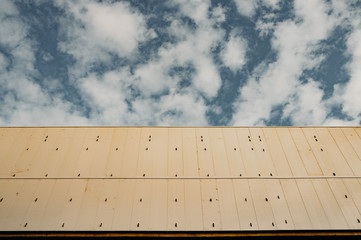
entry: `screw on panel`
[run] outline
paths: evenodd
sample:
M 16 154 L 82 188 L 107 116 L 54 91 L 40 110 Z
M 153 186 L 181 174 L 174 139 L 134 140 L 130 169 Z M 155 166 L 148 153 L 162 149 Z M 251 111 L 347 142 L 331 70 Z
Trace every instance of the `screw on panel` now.
M 318 140 L 319 139 L 315 139 L 316 143 Z
M 45 137 L 48 138 L 48 136 Z
M 204 148 L 204 152 L 205 151 L 208 149 Z
M 137 223 L 137 227 L 141 226 L 139 225 L 141 224 Z
M 25 223 L 24 226 L 24 228 L 25 226 L 26 228 L 28 223 Z
M 336 176 L 336 173 L 333 173 L 333 176 Z
M 175 148 L 175 151 L 177 151 L 177 148 Z
M 273 228 L 275 225 L 273 221 L 272 224 Z
M 247 198 L 243 199 L 246 201 L 244 202 L 247 202 Z
M 212 202 L 212 198 L 210 198 L 209 201 Z
M 235 151 L 238 149 L 234 148 L 234 152 Z
M 285 220 L 285 224 L 288 224 L 288 222 L 289 221 Z
M 148 146 L 147 148 L 144 149 L 147 150 L 148 150 Z
M 357 222 L 360 223 L 360 219 L 357 219 Z
M 46 139 L 43 141 L 46 142 L 48 140 Z
M 15 177 L 16 175 L 17 174 L 13 174 L 12 177 Z
M 277 195 L 277 198 L 280 199 L 280 197 L 281 196 Z
M 201 139 L 201 142 L 203 142 L 203 139 Z
M 142 198 L 141 197 L 139 201 L 142 202 Z
M 149 135 L 149 138 L 151 138 L 151 135 Z
M 242 175 L 243 174 L 239 174 L 240 178 Z
M 316 136 L 313 137 L 316 138 Z
M 97 142 L 99 139 L 96 139 Z
M 253 151 L 254 150 L 252 146 L 251 150 Z
M 117 146 L 116 151 L 118 151 L 118 147 Z
M 261 176 L 261 174 L 258 174 L 258 176 Z
M 345 196 L 346 200 L 348 197 L 346 194 Z
M 250 138 L 250 136 L 247 137 Z
M 323 151 L 323 148 L 319 149 L 322 151 Z
M 76 176 L 80 177 L 80 173 Z
M 270 176 L 273 176 L 272 172 L 271 174 L 270 172 Z
M 175 177 L 177 177 L 177 174 L 175 174 Z
M 48 177 L 48 174 L 45 174 L 45 177 Z
M 29 148 L 27 148 L 26 151 L 29 151 Z
M 3 200 L 3 198 L 1 198 L 0 201 L 1 203 Z
M 215 225 L 216 224 L 212 223 L 212 227 L 215 227 Z
M 149 139 L 149 143 L 151 140 L 152 139 Z
M 102 223 L 100 223 L 99 227 L 102 227 Z
M 261 149 L 263 150 L 264 153 L 265 151 L 265 149 Z
M 175 198 L 175 202 L 177 202 L 177 198 Z
M 251 142 L 251 139 L 249 139 L 249 142 Z
M 143 177 L 145 177 L 146 176 L 143 172 Z
M 56 151 L 58 151 L 58 148 L 56 148 Z
M 106 197 L 104 201 L 107 202 L 107 198 Z
M 250 227 L 252 227 L 252 222 L 250 222 Z
M 88 148 L 88 146 L 86 149 L 87 152 Z
M 71 199 L 70 197 L 69 202 L 72 202 L 72 198 Z
M 111 177 L 114 175 L 111 173 L 110 176 Z
M 209 174 L 207 174 L 207 177 L 209 177 Z
M 96 137 L 99 138 L 99 136 Z
M 177 227 L 177 223 L 175 223 L 175 227 Z
M 64 227 L 65 226 L 65 222 L 64 224 L 63 222 L 61 227 Z
M 266 196 L 265 201 L 268 202 L 268 198 Z

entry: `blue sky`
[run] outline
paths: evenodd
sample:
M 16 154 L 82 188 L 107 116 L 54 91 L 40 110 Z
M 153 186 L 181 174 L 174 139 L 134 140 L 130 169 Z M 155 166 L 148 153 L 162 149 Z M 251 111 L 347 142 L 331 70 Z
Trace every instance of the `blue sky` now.
M 194 126 L 280 126 L 322 126 L 361 125 L 361 1 L 335 1 L 302 0 L 290 1 L 268 0 L 199 1 L 195 0 L 73 1 L 14 1 L 0 0 L 0 126 L 115 125 Z

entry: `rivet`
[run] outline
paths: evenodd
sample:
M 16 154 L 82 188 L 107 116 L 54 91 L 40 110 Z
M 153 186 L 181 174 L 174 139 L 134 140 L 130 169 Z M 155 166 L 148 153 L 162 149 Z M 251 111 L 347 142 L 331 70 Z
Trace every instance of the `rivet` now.
M 203 136 L 200 137 L 203 138 Z
M 268 202 L 268 198 L 265 198 L 265 201 Z
M 111 177 L 114 175 L 111 173 L 110 176 Z
M 250 227 L 252 227 L 252 223 L 250 221 Z
M 144 149 L 147 150 L 148 150 L 148 146 L 147 148 Z
M 258 174 L 258 176 L 261 176 L 261 174 Z
M 245 202 L 247 202 L 247 198 L 245 198 Z
M 212 202 L 212 198 L 210 198 L 209 201 Z
M 212 227 L 215 227 L 215 225 L 216 224 L 212 223 Z
M 357 222 L 360 223 L 360 219 L 357 219 Z
M 65 223 L 62 223 L 62 227 L 66 226 L 65 225 Z
M 85 149 L 88 150 L 88 148 Z
M 116 151 L 118 151 L 118 147 L 117 146 Z
M 271 174 L 270 172 L 270 176 L 273 176 L 272 172 Z
M 206 151 L 206 148 L 204 148 L 204 151 Z
M 137 227 L 141 226 L 139 225 L 141 224 L 137 223 Z
M 288 222 L 286 219 L 285 221 L 286 225 Z
M 96 139 L 97 142 L 99 139 Z
M 239 176 L 242 176 L 242 174 L 239 174 Z
M 175 202 L 177 202 L 177 198 L 175 198 Z
M 272 226 L 275 226 L 274 223 L 275 222 L 272 222 Z
M 177 148 L 175 148 L 175 151 L 177 151 Z
M 46 142 L 48 140 L 46 139 L 43 141 Z
M 107 202 L 107 198 L 106 197 L 104 201 Z
M 346 194 L 345 196 L 346 200 L 348 197 Z
M 262 138 L 260 136 L 257 137 Z
M 29 223 L 25 223 L 24 227 L 27 227 L 27 224 Z
M 102 223 L 100 223 L 99 227 L 102 227 Z
M 203 142 L 203 139 L 201 139 L 201 142 Z
M 315 139 L 316 143 L 318 140 L 319 139 Z
M 175 174 L 175 177 L 177 177 L 177 174 Z
M 141 197 L 139 201 L 142 202 L 142 198 Z
M 58 148 L 56 148 L 56 151 L 58 151 Z
M 79 172 L 78 177 L 80 177 L 80 173 Z
M 175 227 L 177 227 L 177 223 L 175 223 Z
M 48 138 L 48 136 L 45 137 Z
M 13 174 L 12 177 L 15 177 L 16 175 L 17 174 Z
M 144 177 L 147 175 L 143 174 L 143 178 Z
M 3 198 L 1 198 L 0 201 L 1 203 L 3 200 Z
M 96 137 L 99 138 L 99 136 Z
M 70 197 L 69 202 L 72 202 L 72 198 L 71 199 Z
M 45 174 L 45 177 L 48 177 L 48 174 Z
M 265 152 L 265 149 L 263 149 L 263 152 Z
M 323 148 L 319 149 L 322 151 L 323 151 Z
M 251 150 L 253 151 L 254 150 L 252 146 Z
M 316 136 L 313 137 L 316 138 Z
M 249 142 L 251 142 L 251 139 L 249 139 Z
M 207 174 L 207 177 L 209 177 L 209 174 Z
M 277 195 L 277 198 L 280 199 L 280 197 L 281 196 Z
M 29 149 L 30 148 L 25 149 L 28 151 Z
M 151 138 L 151 135 L 149 135 L 149 138 Z
M 263 140 L 259 139 L 260 142 Z
M 151 140 L 152 139 L 149 139 L 149 143 Z
M 247 137 L 250 138 L 250 136 Z
M 236 151 L 236 148 L 234 148 L 234 151 Z
M 336 173 L 333 173 L 333 176 L 336 176 Z

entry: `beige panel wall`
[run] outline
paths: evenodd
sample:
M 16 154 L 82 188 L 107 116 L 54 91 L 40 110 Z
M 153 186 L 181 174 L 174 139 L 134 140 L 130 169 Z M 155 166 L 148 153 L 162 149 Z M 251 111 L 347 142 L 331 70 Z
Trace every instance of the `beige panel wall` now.
M 145 127 L 65 127 L 61 128 L 0 128 L 0 231 L 65 230 L 85 231 L 92 230 L 146 231 L 221 230 L 241 231 L 256 230 L 302 230 L 361 229 L 361 209 L 361 128 L 167 128 Z

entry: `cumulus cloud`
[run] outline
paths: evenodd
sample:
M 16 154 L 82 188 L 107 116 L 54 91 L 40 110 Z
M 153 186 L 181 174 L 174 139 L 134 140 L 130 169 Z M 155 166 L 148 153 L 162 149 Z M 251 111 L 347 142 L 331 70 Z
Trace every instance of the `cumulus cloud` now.
M 231 35 L 229 40 L 225 45 L 221 55 L 224 64 L 228 67 L 234 72 L 241 69 L 243 65 L 244 65 L 246 61 L 245 57 L 247 48 L 247 44 L 246 41 L 239 36 L 237 36 L 233 33 Z
M 304 70 L 313 68 L 318 65 L 323 58 L 315 57 L 312 53 L 317 47 L 317 43 L 321 40 L 325 39 L 335 26 L 335 19 L 327 14 L 327 7 L 323 1 L 295 1 L 295 16 L 302 21 L 297 22 L 289 20 L 279 23 L 275 29 L 274 36 L 272 40 L 272 46 L 278 53 L 278 58 L 276 62 L 269 64 L 265 71 L 258 76 L 254 76 L 250 78 L 247 84 L 240 89 L 240 101 L 235 104 L 236 112 L 234 115 L 233 120 L 236 125 L 263 125 L 265 120 L 270 118 L 270 114 L 273 107 L 282 104 L 289 102 L 291 97 L 295 92 L 299 84 L 298 80 Z

